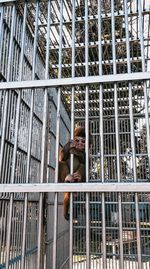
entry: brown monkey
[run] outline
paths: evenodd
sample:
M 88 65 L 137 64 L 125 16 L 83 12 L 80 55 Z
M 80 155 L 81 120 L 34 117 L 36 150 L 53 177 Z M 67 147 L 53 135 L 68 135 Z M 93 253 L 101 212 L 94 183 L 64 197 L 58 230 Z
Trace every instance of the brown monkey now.
M 79 126 L 75 128 L 74 135 L 74 140 L 71 140 L 60 150 L 59 155 L 59 182 L 85 182 L 86 180 L 85 171 L 85 128 L 80 126 Z M 69 220 L 69 213 L 68 215 L 69 207 L 70 193 L 65 193 L 64 196 L 64 216 L 66 220 Z M 74 155 L 73 162 L 73 174 L 70 174 L 70 157 L 72 153 Z M 91 136 L 90 134 L 89 140 L 89 144 L 91 144 Z

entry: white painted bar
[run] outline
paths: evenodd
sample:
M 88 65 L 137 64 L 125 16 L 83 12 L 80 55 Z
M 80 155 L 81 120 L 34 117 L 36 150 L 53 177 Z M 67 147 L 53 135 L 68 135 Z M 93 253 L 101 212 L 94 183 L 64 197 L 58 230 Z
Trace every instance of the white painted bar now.
M 29 193 L 34 192 L 38 193 L 43 192 L 142 192 L 150 192 L 150 184 L 149 182 L 143 183 L 99 183 L 92 182 L 94 183 L 51 183 L 23 184 L 0 184 L 0 193 L 15 193 L 20 192 L 24 193 L 28 192 Z
M 8 82 L 1 82 L 0 85 L 0 90 L 5 89 L 20 89 L 33 88 L 52 87 L 74 85 L 80 85 L 78 84 L 84 85 L 96 83 L 118 82 L 125 81 L 132 81 L 145 80 L 149 80 L 150 78 L 150 72 L 134 72 L 136 73 L 126 74 L 107 75 L 99 76 L 77 77 L 73 78 L 60 78 L 56 79 L 38 80 L 34 80 L 24 81 L 18 82 L 20 81 Z
M 0 4 L 7 3 L 13 3 L 17 1 L 15 0 L 0 0 Z

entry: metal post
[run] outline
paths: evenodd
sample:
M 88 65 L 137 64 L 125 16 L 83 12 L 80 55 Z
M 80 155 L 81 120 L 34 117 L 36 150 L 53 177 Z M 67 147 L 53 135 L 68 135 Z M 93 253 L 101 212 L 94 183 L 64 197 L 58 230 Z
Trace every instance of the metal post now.
M 2 55 L 2 44 L 4 32 L 3 19 L 3 9 L 4 9 L 2 5 L 0 8 L 0 15 L 1 13 L 0 20 L 0 53 L 1 57 L 0 58 L 0 63 L 1 65 Z
M 3 158 L 4 150 L 5 140 L 6 130 L 7 122 L 7 118 L 8 102 L 9 102 L 8 95 L 8 90 L 6 90 L 5 93 L 4 109 L 3 120 L 3 125 L 1 138 L 1 142 L 0 159 L 0 177 L 1 179 L 2 167 Z M 9 53 L 8 60 L 7 80 L 8 82 L 10 79 L 10 73 L 12 57 L 13 47 L 13 40 L 15 24 L 15 5 L 13 5 L 12 16 L 12 21 L 10 35 Z
M 23 67 L 24 51 L 25 37 L 26 25 L 27 9 L 27 4 L 25 1 L 24 10 L 23 24 L 22 35 L 21 51 L 20 64 L 20 68 L 19 81 L 23 80 L 22 79 Z M 22 253 L 21 268 L 23 269 L 24 267 L 25 251 L 25 235 L 26 237 L 25 233 L 26 229 L 25 231 L 25 221 L 27 213 L 26 210 L 27 212 L 27 207 L 25 207 L 24 214 L 23 232 L 22 245 Z M 25 205 L 26 203 L 26 198 L 27 194 L 25 194 Z
M 17 148 L 18 140 L 19 122 L 20 114 L 21 96 L 21 91 L 19 91 L 17 101 L 16 119 L 15 134 L 15 139 L 13 153 L 12 169 L 11 174 L 11 183 L 14 183 L 15 174 L 17 155 Z M 9 266 L 9 252 L 11 236 L 11 222 L 12 218 L 13 202 L 13 194 L 11 194 L 10 199 L 10 204 L 9 221 L 8 231 L 7 244 L 6 261 L 6 268 L 10 267 Z M 20 66 L 19 71 L 20 69 L 19 76 L 19 80 L 21 80 L 23 71 L 23 66 L 24 48 L 25 28 L 25 23 L 26 17 L 24 17 L 23 28 L 22 42 L 21 49 L 20 62 Z M 26 7 L 24 11 L 24 15 L 26 16 Z
M 73 267 L 73 193 L 70 193 L 70 247 L 70 251 L 69 257 L 70 255 L 69 268 L 72 269 Z M 75 77 L 75 0 L 73 0 L 72 3 L 72 77 Z M 73 141 L 74 137 L 74 112 L 75 108 L 74 104 L 75 94 L 75 87 L 72 87 L 71 98 L 71 138 Z M 73 171 L 73 166 L 74 158 L 73 154 L 71 154 L 71 158 L 70 162 L 71 167 L 70 168 L 70 172 L 72 175 Z
M 42 145 L 41 147 L 42 151 L 41 170 L 41 178 L 40 182 L 42 183 L 44 182 L 44 178 L 46 174 L 45 168 L 46 160 L 46 132 L 47 126 L 48 106 L 48 102 L 47 87 L 44 91 L 44 102 L 43 121 L 42 140 Z M 39 208 L 39 221 L 38 240 L 38 255 L 37 268 L 39 269 L 41 268 L 42 269 L 44 265 L 43 263 L 42 254 L 43 254 L 41 250 L 42 244 L 42 239 L 43 231 L 42 233 L 43 226 L 42 228 L 43 220 L 43 195 L 44 194 L 40 193 Z M 50 51 L 49 53 L 50 38 L 50 34 L 51 14 L 51 0 L 49 0 L 48 3 L 48 12 L 47 31 L 47 36 L 46 55 L 46 64 L 45 75 L 45 79 L 48 79 L 49 77 L 49 57 Z
M 147 83 L 148 82 L 144 81 L 144 94 L 145 112 L 146 129 L 147 133 L 147 145 L 148 157 L 149 171 L 149 175 L 150 173 L 150 124 L 149 115 L 148 100 Z M 144 29 L 142 11 L 142 5 L 141 1 L 138 1 L 138 5 L 139 19 L 140 39 L 141 52 L 142 60 L 142 72 L 146 72 L 145 51 L 144 53 Z
M 56 134 L 56 160 L 55 179 L 55 183 L 59 182 L 58 181 L 58 176 L 59 158 L 59 147 L 60 129 L 60 113 L 61 95 L 61 89 L 59 86 L 58 92 L 57 107 Z M 56 269 L 57 267 L 57 242 L 58 216 L 58 193 L 54 193 L 54 227 L 53 246 L 53 269 Z M 60 3 L 60 17 L 59 36 L 59 64 L 58 77 L 60 80 L 62 73 L 62 40 L 63 22 L 63 0 L 61 0 Z
M 10 247 L 11 234 L 12 220 L 13 201 L 13 194 L 11 194 L 10 197 L 9 213 L 8 222 L 8 226 L 6 242 L 6 269 L 10 268 L 9 267 L 9 263 Z M 9 52 L 8 65 L 7 80 L 8 82 L 10 78 L 11 64 L 13 48 L 13 40 L 15 25 L 15 5 L 13 5 L 12 14 L 12 19 L 11 30 L 10 41 Z M 0 169 L 2 169 L 2 161 L 4 150 L 5 137 L 6 125 L 7 114 L 8 104 L 8 92 L 7 90 L 5 97 L 4 117 L 3 128 L 2 138 L 1 147 L 1 154 L 0 165 Z M 15 182 L 14 181 L 15 168 L 16 158 L 17 134 L 15 134 L 15 138 L 13 154 L 13 158 L 11 176 L 11 183 Z M 18 113 L 19 113 L 18 109 L 19 107 L 17 105 L 16 124 L 15 131 L 18 132 L 18 124 L 17 124 L 19 120 L 18 117 L 19 117 Z M 1 176 L 1 172 L 0 170 L 0 174 Z
M 26 179 L 26 183 L 29 183 L 30 164 L 31 158 L 31 154 L 32 138 L 32 134 L 33 118 L 34 100 L 34 89 L 32 89 L 31 91 L 31 95 L 30 112 L 29 129 L 28 136 L 28 140 L 27 159 L 27 166 Z M 25 267 L 25 252 L 26 234 L 27 217 L 28 201 L 28 195 L 29 194 L 25 193 L 24 213 L 23 231 L 22 252 L 21 268 L 24 269 Z M 36 55 L 37 38 L 38 26 L 38 20 L 39 8 L 39 4 L 37 1 L 36 6 L 35 30 L 34 43 L 33 53 L 32 68 L 32 79 L 36 78 L 35 77 L 35 73 Z M 27 15 L 27 10 L 26 10 L 23 11 L 26 12 L 26 17 Z M 26 9 L 27 9 L 27 2 L 26 4 Z
M 134 126 L 133 113 L 132 94 L 132 85 L 130 81 L 129 83 L 129 109 L 130 115 L 131 133 L 131 144 L 132 150 L 133 168 L 133 173 L 134 181 L 136 184 L 137 180 L 136 164 L 136 160 L 135 141 L 135 137 Z M 137 241 L 138 267 L 140 269 L 142 268 L 141 261 L 141 244 L 140 231 L 139 220 L 140 222 L 139 215 L 139 210 L 138 199 L 138 195 L 136 192 L 135 196 L 135 200 L 136 216 L 136 223 L 137 237 Z M 125 27 L 126 32 L 127 56 L 127 63 L 128 73 L 131 73 L 130 53 L 129 37 L 128 20 L 128 13 L 127 0 L 124 0 L 125 14 Z
M 115 117 L 115 122 L 116 140 L 116 149 L 117 167 L 117 174 L 118 184 L 120 181 L 120 159 L 119 140 L 119 129 L 118 110 L 118 106 L 117 89 L 117 85 L 115 82 L 114 87 L 114 99 Z M 112 39 L 112 45 L 113 63 L 113 73 L 115 74 L 117 73 L 116 62 L 116 48 L 115 43 L 116 45 L 115 30 L 115 25 L 114 6 L 114 0 L 111 0 L 111 21 Z M 122 214 L 121 197 L 121 193 L 118 193 L 119 214 L 119 230 L 120 248 L 120 269 L 123 269 L 124 267 L 123 254 L 123 242 L 122 223 Z
M 43 118 L 43 122 L 42 139 L 42 143 L 41 147 L 42 151 L 41 168 L 40 184 L 44 182 L 44 178 L 46 173 L 45 168 L 46 158 L 46 136 L 47 122 L 48 106 L 48 102 L 47 89 L 45 89 L 44 96 L 44 105 Z M 38 252 L 37 267 L 38 269 L 43 268 L 42 258 L 42 254 L 43 254 L 41 250 L 42 240 L 42 232 L 43 226 L 42 228 L 43 220 L 43 193 L 40 193 L 39 206 L 39 221 L 38 238 Z
M 100 122 L 100 130 L 99 128 L 100 134 L 100 150 L 101 170 L 101 178 L 103 184 L 105 180 L 104 175 L 104 146 L 103 131 L 104 133 L 103 126 L 103 88 L 102 84 L 100 84 L 99 91 L 99 104 Z M 105 207 L 105 195 L 106 194 L 102 193 L 102 241 L 103 257 L 102 255 L 103 263 L 103 268 L 106 269 L 107 264 L 106 261 L 107 260 L 106 253 L 106 223 L 105 218 L 106 220 Z M 98 0 L 98 41 L 99 59 L 99 75 L 102 76 L 102 71 L 103 73 L 102 66 L 102 32 L 101 13 L 101 2 L 102 1 Z
M 89 182 L 89 88 L 86 84 L 85 99 L 85 123 L 86 141 L 85 149 L 86 157 L 86 182 Z M 91 265 L 90 258 L 90 219 L 89 200 L 89 193 L 86 193 L 86 268 L 89 269 L 90 269 L 90 263 Z M 88 1 L 85 1 L 85 76 L 87 77 L 89 72 L 88 65 L 89 56 L 88 45 L 88 28 L 89 30 L 88 23 Z

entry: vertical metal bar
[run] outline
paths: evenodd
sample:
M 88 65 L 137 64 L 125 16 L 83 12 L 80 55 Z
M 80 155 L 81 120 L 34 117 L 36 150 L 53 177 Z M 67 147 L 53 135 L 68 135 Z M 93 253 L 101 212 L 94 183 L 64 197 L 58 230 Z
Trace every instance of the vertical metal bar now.
M 101 13 L 101 0 L 98 0 L 98 51 L 99 67 L 99 75 L 102 76 L 102 71 L 103 73 L 102 68 L 102 28 Z
M 45 89 L 44 92 L 44 102 L 43 121 L 42 139 L 42 143 L 41 147 L 42 151 L 41 168 L 41 178 L 40 182 L 42 183 L 44 182 L 44 178 L 46 175 L 45 167 L 46 159 L 46 133 L 47 125 L 48 105 L 48 96 L 47 89 Z M 42 228 L 43 218 L 43 195 L 44 194 L 40 193 L 39 210 L 39 221 L 38 240 L 38 252 L 37 269 L 42 269 L 44 265 L 43 263 L 42 256 L 42 252 L 41 248 L 42 244 Z M 48 79 L 49 77 L 49 57 L 50 51 L 49 53 L 50 39 L 50 33 L 51 13 L 51 0 L 49 0 L 48 3 L 48 12 L 47 31 L 47 35 L 46 54 L 46 64 L 45 75 L 45 79 Z
M 45 79 L 48 79 L 49 77 L 49 64 L 50 48 L 50 36 L 51 20 L 51 0 L 49 0 L 48 3 L 48 13 L 47 28 L 47 37 L 46 52 L 46 66 L 45 75 Z
M 139 18 L 139 22 L 140 38 L 141 53 L 142 59 L 142 71 L 145 72 L 146 70 L 145 60 L 144 49 L 144 37 L 143 32 L 144 30 L 142 16 L 142 5 L 141 1 L 135 0 L 138 1 L 138 8 Z
M 59 182 L 58 181 L 58 176 L 59 158 L 59 147 L 60 129 L 60 113 L 61 95 L 61 89 L 59 86 L 58 93 L 57 112 L 56 132 L 56 160 L 55 179 L 55 183 Z M 58 216 L 58 193 L 55 193 L 54 196 L 54 227 L 53 246 L 53 269 L 56 269 L 57 263 L 57 242 Z M 61 0 L 60 3 L 60 18 L 59 37 L 59 63 L 58 78 L 61 78 L 62 70 L 62 39 L 63 21 L 63 0 Z
M 33 118 L 34 100 L 34 91 L 32 88 L 31 94 L 30 113 L 29 126 L 29 130 L 28 135 L 29 133 L 28 140 L 27 159 L 27 166 L 26 179 L 26 183 L 30 182 L 29 181 L 30 166 L 31 156 L 32 137 L 32 132 Z M 29 194 L 25 193 L 25 198 L 24 211 L 24 215 L 23 232 L 23 236 L 22 249 L 22 253 L 21 268 L 24 269 L 25 267 L 25 252 L 26 234 L 27 217 L 28 203 L 28 195 Z M 37 35 L 38 27 L 38 15 L 39 5 L 37 1 L 36 8 L 36 12 L 35 27 L 34 46 L 33 52 L 32 71 L 32 79 L 34 79 L 35 75 L 35 66 L 36 60 L 35 62 L 36 52 Z M 24 9 L 25 15 L 24 13 L 26 19 L 27 13 L 27 3 L 26 1 L 25 11 Z M 25 33 L 23 34 L 25 35 Z M 23 37 L 25 38 L 25 36 Z M 25 32 L 25 29 L 24 30 Z M 22 40 L 23 42 L 23 39 Z
M 145 115 L 146 126 L 147 134 L 147 146 L 148 156 L 149 172 L 150 174 L 150 125 L 149 116 L 148 99 L 147 87 L 147 83 L 148 82 L 144 81 L 144 91 Z M 142 5 L 141 1 L 138 1 L 139 20 L 140 38 L 141 53 L 142 59 L 142 72 L 146 72 L 145 54 L 144 53 L 144 37 L 143 33 L 144 31 L 144 27 L 142 17 Z
M 41 147 L 42 151 L 41 168 L 40 184 L 44 182 L 44 178 L 46 173 L 45 173 L 46 151 L 46 137 L 47 121 L 48 103 L 47 89 L 45 89 L 44 98 L 44 103 L 43 118 L 43 122 L 42 139 L 42 143 Z M 42 260 L 41 245 L 42 244 L 41 240 L 42 232 L 43 214 L 43 195 L 44 194 L 40 193 L 39 208 L 39 222 L 38 239 L 38 254 L 37 265 L 37 269 L 43 268 Z
M 86 133 L 86 151 L 85 149 L 86 155 L 86 182 L 89 182 L 89 117 L 88 113 L 89 105 L 89 90 L 87 85 L 86 87 L 86 100 L 85 98 L 86 104 L 86 119 L 85 124 L 86 122 L 86 129 L 85 127 Z M 89 202 L 89 193 L 86 193 L 86 268 L 89 269 L 90 269 L 90 219 Z
M 10 244 L 11 234 L 12 217 L 13 201 L 13 195 L 11 192 L 10 197 L 9 213 L 8 222 L 8 226 L 6 242 L 6 269 L 8 269 L 9 265 Z M 10 77 L 11 64 L 13 48 L 13 40 L 15 24 L 15 5 L 13 5 L 12 16 L 11 33 L 10 38 L 9 55 L 8 62 L 8 66 L 7 81 L 9 81 Z M 2 164 L 2 160 L 4 148 L 5 139 L 6 121 L 7 117 L 8 99 L 8 91 L 6 91 L 5 101 L 4 116 L 3 130 L 2 137 L 1 154 L 0 165 L 0 170 L 3 168 L 1 166 Z M 17 137 L 15 134 L 15 138 L 13 156 L 12 168 L 11 177 L 11 183 L 13 183 L 14 179 L 15 168 L 16 154 L 16 141 Z M 17 121 L 19 115 L 16 115 L 16 126 L 15 130 L 19 131 L 18 130 Z M 1 174 L 1 170 L 0 172 L 0 176 Z M 18 110 L 18 107 L 17 108 Z
M 16 13 L 15 4 L 13 5 L 12 14 L 12 22 L 11 27 L 10 42 L 9 50 L 8 65 L 7 80 L 8 81 L 10 80 L 11 66 L 12 60 L 13 46 L 14 48 L 13 44 L 13 40 L 15 27 L 16 17 Z
M 73 267 L 73 193 L 70 193 L 70 247 L 70 254 L 69 268 L 72 269 Z M 75 77 L 75 0 L 73 0 L 72 3 L 72 77 Z M 74 103 L 75 95 L 75 87 L 72 87 L 71 98 L 71 137 L 72 141 L 74 138 L 74 113 L 75 107 Z M 73 165 L 74 157 L 72 153 L 71 155 L 71 165 L 70 169 L 71 175 L 73 172 Z
M 47 80 L 50 76 L 49 75 L 49 65 L 50 49 L 50 38 L 51 22 L 51 0 L 49 0 L 48 3 L 48 13 L 47 28 L 47 37 L 46 52 L 46 64 L 45 77 Z M 46 180 L 48 183 L 48 169 L 47 172 Z M 47 155 L 48 160 L 47 160 L 49 164 L 49 155 L 48 153 L 48 157 Z
M 9 162 L 8 157 L 9 151 L 8 144 L 5 148 L 4 155 L 3 156 L 4 160 L 3 171 L 1 177 L 1 184 L 7 183 L 5 181 L 7 176 L 8 178 L 9 174 Z M 7 174 L 6 172 L 7 169 Z
M 133 113 L 132 92 L 132 85 L 130 81 L 129 83 L 129 112 L 130 116 L 131 132 L 131 144 L 132 150 L 133 168 L 133 173 L 134 181 L 136 184 L 137 180 L 136 161 L 135 140 L 134 124 Z M 136 223 L 137 239 L 137 243 L 138 261 L 138 268 L 140 269 L 142 268 L 141 261 L 141 244 L 140 233 L 140 229 L 139 220 L 140 222 L 139 215 L 139 214 L 138 195 L 136 192 L 135 196 L 135 200 L 136 216 Z M 129 38 L 128 19 L 128 13 L 127 0 L 124 0 L 125 14 L 125 23 L 126 27 L 125 29 L 126 33 L 126 37 L 127 55 L 127 63 L 128 73 L 131 73 L 130 51 Z
M 11 178 L 11 183 L 13 183 L 14 182 L 15 170 L 16 165 L 17 149 L 18 136 L 19 124 L 19 119 L 21 100 L 21 91 L 19 91 L 18 95 L 17 104 L 16 119 L 15 136 L 15 141 L 13 155 L 13 162 Z M 19 74 L 19 80 L 21 80 L 22 79 L 23 67 L 24 48 L 24 44 L 25 44 L 24 40 L 25 36 L 25 28 L 26 12 L 26 8 L 25 6 L 24 13 L 23 30 L 22 38 L 21 51 L 20 59 Z M 7 257 L 6 261 L 7 267 L 9 260 L 8 262 L 9 257 Z M 11 193 L 11 203 L 13 203 L 13 197 Z M 12 217 L 12 212 L 10 215 L 10 220 Z M 11 227 L 10 230 L 8 233 L 8 235 L 11 231 Z M 10 237 L 9 240 L 8 244 L 10 244 Z M 12 208 L 12 205 L 11 206 Z
M 116 43 L 115 36 L 115 20 L 114 11 L 115 13 L 114 8 L 114 0 L 111 0 L 111 16 L 112 14 L 111 19 L 111 23 L 112 39 L 112 47 L 113 63 L 113 74 L 116 74 L 117 73 L 116 62 L 116 52 L 115 41 Z
M 5 93 L 4 109 L 3 120 L 2 130 L 1 141 L 0 159 L 0 177 L 1 179 L 2 168 L 3 156 L 4 152 L 5 138 L 6 133 L 7 119 L 8 101 L 8 90 L 6 90 Z M 9 54 L 8 59 L 7 79 L 7 83 L 9 81 L 10 77 L 10 73 L 11 63 L 13 48 L 13 40 L 15 24 L 15 5 L 13 5 L 12 16 L 12 20 L 10 36 Z
M 101 152 L 100 151 L 101 162 L 101 166 L 100 164 L 101 170 L 101 176 L 102 182 L 103 184 L 105 180 L 104 177 L 104 148 L 103 131 L 104 133 L 103 124 L 103 88 L 102 84 L 100 84 L 99 93 L 99 104 L 100 122 L 100 130 L 99 128 L 100 134 L 100 146 Z M 102 193 L 102 240 L 103 256 L 102 255 L 103 262 L 103 269 L 106 269 L 107 264 L 106 261 L 107 260 L 106 253 L 106 227 L 105 204 L 105 195 L 106 194 Z M 102 76 L 102 44 L 102 32 L 101 13 L 101 2 L 102 1 L 98 0 L 98 41 L 99 59 L 99 75 Z
M 73 193 L 70 193 L 70 232 L 69 230 L 70 234 L 70 238 L 69 253 L 70 258 L 69 263 L 69 268 L 72 269 L 73 267 Z M 75 91 L 74 87 L 72 87 L 72 91 L 71 98 L 72 98 L 71 105 L 71 138 L 73 141 L 74 135 L 74 105 L 74 101 Z M 70 172 L 72 175 L 73 171 L 73 154 L 71 154 L 71 165 Z
M 132 149 L 133 165 L 134 181 L 135 182 L 137 181 L 136 168 L 136 160 L 135 145 L 134 136 L 135 138 L 134 131 L 134 122 L 133 117 L 132 100 L 132 86 L 130 82 L 129 84 L 129 106 L 131 129 L 131 143 Z M 131 73 L 131 67 L 130 58 L 130 54 L 129 37 L 128 23 L 127 8 L 127 0 L 123 0 L 125 1 L 125 13 L 126 29 L 126 37 L 127 43 L 126 41 L 127 47 L 127 63 L 128 73 Z
M 85 99 L 85 107 L 86 111 L 85 118 L 85 122 L 86 140 L 85 150 L 86 156 L 86 182 L 89 182 L 89 110 L 89 88 L 90 87 L 86 86 Z M 89 269 L 90 269 L 90 219 L 89 200 L 89 193 L 86 193 L 86 268 Z M 85 1 L 85 76 L 87 77 L 89 74 L 88 62 L 89 58 L 88 51 L 88 1 Z
M 85 1 L 85 76 L 88 76 L 89 74 L 89 69 L 88 62 L 89 58 L 88 51 L 89 53 L 88 48 L 88 1 Z
M 27 8 L 27 3 L 25 2 L 24 8 L 23 23 L 22 30 L 22 34 L 21 49 L 20 63 L 19 70 L 19 81 L 23 80 L 22 79 L 23 71 L 23 64 L 24 56 L 25 40 L 25 36 L 26 24 Z
M 115 121 L 116 139 L 116 146 L 117 164 L 117 177 L 119 183 L 120 181 L 120 159 L 119 140 L 119 129 L 118 110 L 118 106 L 117 89 L 117 85 L 115 82 L 114 87 L 114 99 L 115 117 Z M 115 36 L 115 20 L 114 11 L 115 13 L 114 6 L 114 0 L 111 0 L 111 12 L 112 16 L 111 17 L 112 43 L 113 64 L 113 74 L 115 74 L 117 73 L 116 62 L 116 52 L 115 41 L 116 43 Z M 119 214 L 119 230 L 120 248 L 120 269 L 122 269 L 124 268 L 123 251 L 123 242 L 122 223 L 122 216 L 121 197 L 121 193 L 118 193 L 118 202 L 119 208 L 118 206 Z
M 37 1 L 36 4 L 36 8 L 35 23 L 35 32 L 34 39 L 33 54 L 32 69 L 32 80 L 36 79 L 35 78 L 36 66 L 36 59 L 37 45 L 38 29 L 38 25 L 39 9 L 39 1 Z
M 2 5 L 0 8 L 0 15 L 1 13 L 0 22 L 0 65 L 1 67 L 2 55 L 2 51 L 3 37 L 4 33 L 3 18 L 4 8 Z
M 127 63 L 128 73 L 131 73 L 131 69 L 130 58 L 130 49 L 129 38 L 129 34 L 128 19 L 128 5 L 127 0 L 124 0 L 124 4 L 125 16 L 125 26 L 126 40 L 127 56 Z

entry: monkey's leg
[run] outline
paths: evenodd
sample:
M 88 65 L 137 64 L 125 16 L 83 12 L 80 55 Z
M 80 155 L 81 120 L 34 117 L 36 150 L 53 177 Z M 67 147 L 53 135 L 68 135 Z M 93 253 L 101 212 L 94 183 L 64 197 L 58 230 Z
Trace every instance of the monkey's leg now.
M 66 177 L 69 173 L 69 169 L 67 163 L 63 161 L 60 161 L 59 164 L 59 170 L 58 181 L 60 182 L 64 182 Z M 64 195 L 63 208 L 64 212 L 64 216 L 66 220 L 69 220 L 69 212 L 68 214 L 69 209 L 69 205 L 70 195 L 69 193 L 65 193 Z
M 79 179 L 75 181 L 77 182 L 85 182 L 86 180 L 86 174 L 85 176 L 86 173 L 85 168 L 85 164 L 80 164 L 80 166 L 78 170 L 76 172 L 77 175 L 79 175 L 81 176 L 77 178 Z M 77 197 L 77 193 L 74 193 L 74 196 Z
M 64 196 L 64 216 L 66 220 L 69 220 L 69 215 L 68 210 L 69 212 L 70 197 L 70 193 L 65 193 Z M 75 172 L 75 173 L 67 175 L 66 179 L 65 177 L 65 182 L 80 182 L 81 180 L 81 175 L 77 172 Z
M 64 193 L 64 217 L 68 222 L 69 218 L 69 212 L 68 214 L 69 210 L 70 197 L 70 193 Z
M 80 166 L 78 170 L 72 174 L 67 175 L 65 178 L 65 182 L 84 182 L 86 177 L 85 176 L 85 166 L 84 164 L 80 164 Z M 65 193 L 64 196 L 64 216 L 66 220 L 69 220 L 69 212 L 68 214 L 69 209 L 70 197 L 70 193 Z

